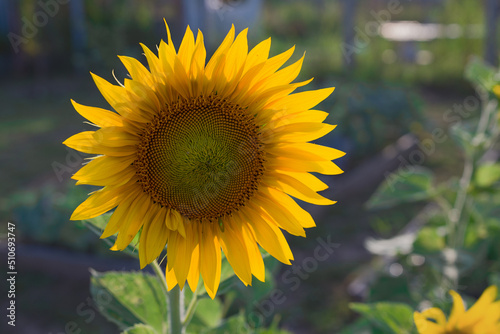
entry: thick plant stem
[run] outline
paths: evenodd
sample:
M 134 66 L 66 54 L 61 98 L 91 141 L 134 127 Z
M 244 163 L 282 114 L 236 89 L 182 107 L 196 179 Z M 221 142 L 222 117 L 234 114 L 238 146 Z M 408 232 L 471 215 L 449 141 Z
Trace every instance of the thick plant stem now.
M 168 300 L 169 320 L 168 318 L 169 328 L 169 334 L 184 334 L 184 327 L 182 321 L 184 311 L 183 298 L 183 294 L 181 290 L 177 286 L 167 293 Z
M 162 286 L 163 291 L 167 297 L 168 317 L 167 321 L 168 325 L 168 334 L 184 334 L 185 332 L 184 327 L 182 321 L 184 310 L 183 299 L 183 295 L 178 286 L 169 291 L 166 282 L 165 274 L 163 272 L 157 261 L 155 259 L 151 264 L 155 272 L 159 279 Z

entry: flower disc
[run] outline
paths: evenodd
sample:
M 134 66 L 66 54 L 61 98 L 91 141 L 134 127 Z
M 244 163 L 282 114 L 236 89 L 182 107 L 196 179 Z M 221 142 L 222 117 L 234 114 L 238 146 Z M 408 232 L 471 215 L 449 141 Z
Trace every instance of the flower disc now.
M 239 106 L 215 96 L 209 96 L 180 101 L 169 108 L 161 111 L 146 128 L 138 149 L 137 158 L 134 162 L 143 190 L 162 206 L 174 209 L 189 219 L 207 220 L 211 221 L 232 213 L 245 203 L 257 188 L 258 182 L 263 170 L 263 153 L 259 139 L 258 127 L 254 124 L 252 118 Z

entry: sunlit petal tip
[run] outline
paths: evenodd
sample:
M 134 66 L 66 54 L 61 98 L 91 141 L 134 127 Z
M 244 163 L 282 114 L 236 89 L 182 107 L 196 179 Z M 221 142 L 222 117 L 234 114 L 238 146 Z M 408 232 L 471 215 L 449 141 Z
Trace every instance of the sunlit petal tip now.
M 166 28 L 167 34 L 167 43 L 171 46 L 173 46 L 172 38 L 171 37 L 171 33 L 167 22 L 165 18 L 164 19 L 164 23 Z

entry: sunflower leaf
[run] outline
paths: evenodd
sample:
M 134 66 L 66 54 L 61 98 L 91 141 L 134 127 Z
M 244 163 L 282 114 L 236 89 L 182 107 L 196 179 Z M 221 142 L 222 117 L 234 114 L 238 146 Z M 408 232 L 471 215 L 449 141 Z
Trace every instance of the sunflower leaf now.
M 109 320 L 118 325 L 120 329 L 124 330 L 137 324 L 146 324 L 150 326 L 159 333 L 164 332 L 165 320 L 167 317 L 167 306 L 160 283 L 156 277 L 140 272 L 111 272 L 101 273 L 91 270 L 92 274 L 90 291 L 99 311 Z
M 493 185 L 500 180 L 500 163 L 489 163 L 480 166 L 477 170 L 475 176 L 475 180 L 478 185 L 482 187 L 489 187 Z
M 368 209 L 374 209 L 389 208 L 401 203 L 414 202 L 424 200 L 433 196 L 433 186 L 432 188 L 433 175 L 430 170 L 423 168 L 412 167 L 407 169 L 399 171 L 386 177 L 386 179 L 370 199 L 367 204 Z
M 135 325 L 135 326 L 128 328 L 120 334 L 158 334 L 158 333 L 155 329 L 148 325 L 140 324 Z
M 216 328 L 201 332 L 204 334 L 230 334 L 234 333 L 243 334 L 249 334 L 255 332 L 248 326 L 242 313 L 227 319 Z
M 193 318 L 189 324 L 187 330 L 189 332 L 195 333 L 199 333 L 209 328 L 214 328 L 220 325 L 223 314 L 223 309 L 221 301 L 217 297 L 213 300 L 209 298 L 199 300 Z
M 402 303 L 381 302 L 372 304 L 352 303 L 350 304 L 350 308 L 357 312 L 362 314 L 367 320 L 384 333 L 391 334 L 389 333 L 398 334 L 408 334 L 412 333 L 414 327 L 413 324 L 413 311 L 411 307 Z
M 383 332 L 377 328 L 373 328 L 371 322 L 364 318 L 360 318 L 355 321 L 355 322 L 344 328 L 343 328 L 339 334 L 384 334 L 384 332 Z

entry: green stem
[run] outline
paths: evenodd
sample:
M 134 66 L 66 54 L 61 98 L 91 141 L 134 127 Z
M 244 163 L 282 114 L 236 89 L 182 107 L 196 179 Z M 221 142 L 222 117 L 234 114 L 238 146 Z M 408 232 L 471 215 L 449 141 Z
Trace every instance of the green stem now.
M 154 270 L 160 281 L 163 291 L 167 297 L 168 317 L 168 334 L 184 334 L 184 328 L 181 320 L 184 308 L 183 301 L 183 297 L 182 293 L 178 287 L 174 287 L 171 291 L 168 291 L 168 287 L 166 281 L 165 275 L 163 271 L 155 259 L 151 264 Z
M 152 267 L 160 281 L 160 283 L 165 294 L 168 294 L 168 288 L 166 283 L 166 279 L 164 274 L 162 270 L 157 261 L 158 260 L 154 260 L 151 264 Z
M 449 218 L 450 224 L 449 229 L 450 245 L 452 248 L 456 248 L 460 246 L 457 233 L 457 228 L 460 221 L 466 200 L 468 191 L 471 181 L 474 169 L 474 164 L 473 157 L 467 156 L 465 161 L 463 174 L 459 182 L 459 188 L 455 202 L 453 208 L 449 213 Z
M 449 245 L 453 248 L 458 248 L 462 246 L 464 241 L 467 221 L 463 220 L 461 223 L 461 218 L 467 197 L 468 191 L 477 161 L 484 152 L 484 148 L 481 142 L 484 142 L 489 123 L 491 122 L 491 117 L 497 106 L 496 101 L 494 102 L 483 101 L 483 107 L 473 140 L 473 145 L 471 151 L 466 153 L 464 168 L 462 176 L 459 182 L 460 188 L 457 195 L 453 208 L 449 213 Z M 482 150 L 482 151 L 478 155 L 478 150 Z
M 168 299 L 169 319 L 169 334 L 184 334 L 185 332 L 184 327 L 182 321 L 184 311 L 183 298 L 183 294 L 179 287 L 175 286 L 167 295 Z
M 182 322 L 183 326 L 186 328 L 189 324 L 195 312 L 197 304 L 198 304 L 198 291 L 199 285 L 194 292 L 191 300 L 186 311 L 186 313 Z

